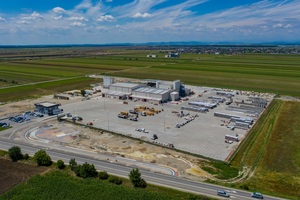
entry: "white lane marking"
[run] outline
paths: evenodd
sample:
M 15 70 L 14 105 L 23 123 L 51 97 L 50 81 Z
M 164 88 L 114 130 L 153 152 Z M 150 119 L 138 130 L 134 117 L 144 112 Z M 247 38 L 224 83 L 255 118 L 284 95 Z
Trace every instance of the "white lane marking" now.
M 122 159 L 136 162 L 136 160 L 122 157 L 118 156 L 116 156 L 116 158 L 121 159 L 122 161 Z

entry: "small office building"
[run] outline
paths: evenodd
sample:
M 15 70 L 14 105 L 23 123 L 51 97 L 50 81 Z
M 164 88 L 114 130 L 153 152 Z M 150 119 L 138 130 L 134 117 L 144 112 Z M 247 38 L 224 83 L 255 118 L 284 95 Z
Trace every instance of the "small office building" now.
M 35 111 L 38 112 L 49 115 L 49 116 L 52 115 L 56 115 L 61 113 L 63 111 L 59 108 L 60 104 L 53 103 L 47 102 L 42 102 L 40 103 L 36 103 L 35 106 Z

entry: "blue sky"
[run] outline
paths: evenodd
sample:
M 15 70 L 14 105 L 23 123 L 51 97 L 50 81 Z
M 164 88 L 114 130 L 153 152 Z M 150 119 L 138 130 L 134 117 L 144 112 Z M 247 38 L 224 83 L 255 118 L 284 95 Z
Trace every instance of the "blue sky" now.
M 163 42 L 178 41 L 221 42 L 231 42 L 254 43 L 280 41 L 289 42 L 300 42 L 300 0 L 294 0 L 193 0 L 0 0 L 0 45 L 55 44 L 92 44 L 125 43 Z

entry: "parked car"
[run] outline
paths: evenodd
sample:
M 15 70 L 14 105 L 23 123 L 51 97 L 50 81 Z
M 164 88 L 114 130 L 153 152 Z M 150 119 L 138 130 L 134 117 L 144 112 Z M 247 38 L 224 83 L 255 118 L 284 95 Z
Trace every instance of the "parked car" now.
M 222 190 L 218 190 L 217 193 L 217 195 L 225 197 L 230 197 L 230 196 L 226 191 Z
M 129 113 L 133 114 L 137 114 L 139 113 L 134 110 L 129 110 Z
M 23 113 L 23 116 L 27 116 L 32 115 L 32 112 L 31 111 L 27 111 Z
M 158 139 L 158 136 L 156 134 L 152 134 L 154 135 L 150 138 L 153 140 L 154 140 Z
M 263 195 L 262 194 L 257 192 L 253 192 L 251 195 L 251 197 L 261 199 L 263 199 Z
M 10 124 L 9 123 L 1 122 L 0 123 L 0 127 L 6 128 L 10 126 Z

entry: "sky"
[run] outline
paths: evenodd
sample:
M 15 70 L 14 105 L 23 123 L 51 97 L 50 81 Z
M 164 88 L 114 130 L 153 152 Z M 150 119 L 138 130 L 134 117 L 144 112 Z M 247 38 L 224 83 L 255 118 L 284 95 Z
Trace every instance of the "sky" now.
M 177 42 L 192 41 L 214 43 L 225 42 L 244 43 L 296 42 L 300 42 L 300 0 L 179 0 L 0 0 L 0 45 L 28 45 L 51 44 L 102 44 L 125 43 L 168 42 Z

